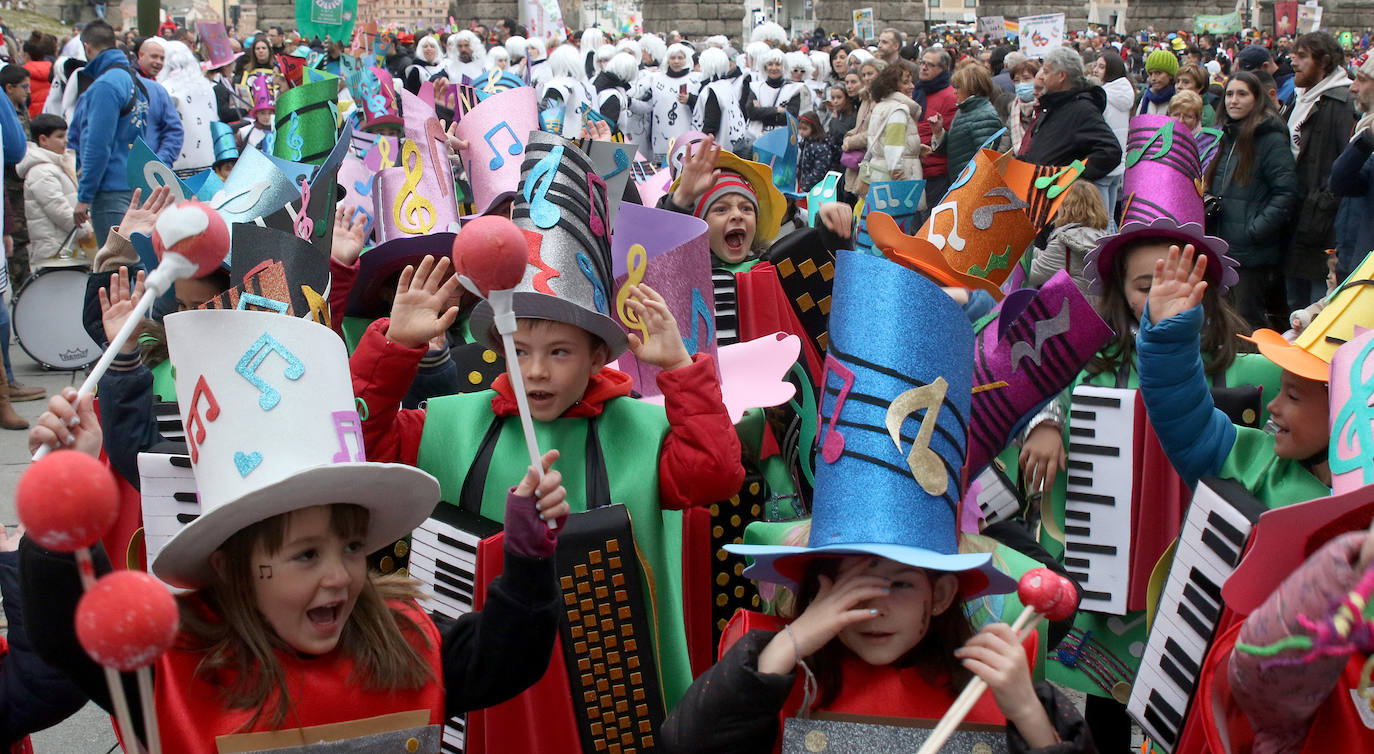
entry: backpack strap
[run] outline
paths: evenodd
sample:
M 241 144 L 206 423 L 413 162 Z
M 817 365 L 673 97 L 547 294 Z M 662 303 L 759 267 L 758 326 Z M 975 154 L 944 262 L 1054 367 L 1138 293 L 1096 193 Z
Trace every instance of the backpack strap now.
M 150 100 L 146 87 L 142 83 L 138 74 L 126 65 L 112 65 L 102 76 L 112 70 L 122 70 L 129 74 L 134 86 L 127 103 L 121 109 L 119 114 L 121 119 L 132 111 L 137 101 L 139 94 L 141 94 L 145 100 Z

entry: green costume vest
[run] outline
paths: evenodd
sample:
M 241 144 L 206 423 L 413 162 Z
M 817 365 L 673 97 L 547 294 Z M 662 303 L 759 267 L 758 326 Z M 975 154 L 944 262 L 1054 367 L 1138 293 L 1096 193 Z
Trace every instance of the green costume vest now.
M 669 429 L 664 408 L 629 398 L 607 400 L 602 415 L 593 421 L 609 484 L 609 500 L 628 508 L 649 592 L 644 598 L 656 628 L 656 654 L 665 705 L 671 710 L 692 680 L 686 642 L 682 590 L 682 512 L 661 509 L 657 476 L 660 449 Z M 490 408 L 495 392 L 490 391 L 441 397 L 428 401 L 417 466 L 440 479 L 443 500 L 456 505 L 460 500 L 468 472 L 477 458 L 485 435 L 498 420 Z M 551 422 L 533 422 L 541 450 L 556 448 L 562 452 L 558 465 L 573 513 L 585 511 L 588 505 L 588 470 L 586 460 L 590 419 L 561 418 Z M 522 478 L 530 462 L 518 419 L 500 419 L 487 473 L 480 486 L 481 516 L 502 521 L 508 489 Z

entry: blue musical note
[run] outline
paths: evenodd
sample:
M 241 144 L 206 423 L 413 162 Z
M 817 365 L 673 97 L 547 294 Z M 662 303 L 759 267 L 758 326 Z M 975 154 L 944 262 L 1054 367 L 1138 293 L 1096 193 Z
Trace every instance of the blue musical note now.
M 715 337 L 715 322 L 713 310 L 707 306 L 699 289 L 692 288 L 692 320 L 690 337 L 683 339 L 690 356 L 699 353 L 700 346 L 713 341 Z M 699 322 L 705 322 L 707 327 L 707 339 L 703 342 L 699 341 Z
M 614 160 L 616 167 L 610 172 L 604 175 L 600 176 L 603 180 L 607 180 L 623 172 L 629 168 L 629 160 L 623 149 L 616 147 L 614 154 Z
M 529 216 L 538 228 L 548 229 L 555 226 L 561 218 L 561 212 L 558 206 L 547 200 L 546 195 L 552 185 L 563 156 L 564 146 L 558 145 L 536 163 L 527 177 L 523 189 L 523 196 L 529 204 Z
M 577 251 L 576 256 L 577 265 L 594 288 L 594 302 L 598 312 L 605 314 L 609 313 L 607 298 L 604 288 L 593 268 L 590 258 L 583 251 Z
M 278 390 L 256 374 L 257 369 L 271 352 L 277 353 L 288 363 L 283 375 L 290 380 L 298 380 L 304 373 L 304 364 L 289 350 L 270 334 L 264 332 L 244 354 L 236 366 L 236 371 L 261 391 L 258 402 L 261 409 L 270 410 L 280 402 L 281 396 Z
M 493 156 L 489 163 L 489 169 L 494 171 L 499 169 L 505 164 L 505 157 L 500 154 L 500 150 L 493 144 L 493 137 L 504 129 L 514 141 L 508 148 L 509 155 L 520 155 L 523 151 L 523 145 L 516 133 L 506 121 L 502 121 L 487 131 L 483 138 L 487 145 L 493 151 Z
M 1374 339 L 1370 339 L 1352 362 L 1349 376 L 1350 396 L 1341 407 L 1332 426 L 1337 441 L 1330 456 L 1330 469 L 1333 474 L 1362 471 L 1364 483 L 1374 480 L 1374 410 L 1370 406 L 1370 399 L 1374 392 L 1374 378 L 1364 379 L 1365 365 L 1374 347 Z M 1354 451 L 1351 456 L 1344 458 L 1341 454 L 1341 450 Z

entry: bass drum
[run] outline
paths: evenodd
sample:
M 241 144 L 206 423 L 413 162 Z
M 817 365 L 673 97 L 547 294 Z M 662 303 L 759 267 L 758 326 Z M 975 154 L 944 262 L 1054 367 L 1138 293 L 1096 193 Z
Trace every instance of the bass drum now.
M 83 327 L 82 312 L 89 271 L 84 265 L 54 265 L 38 270 L 18 290 L 13 305 L 13 326 L 20 348 L 43 367 L 54 370 L 74 371 L 86 368 L 98 360 L 102 352 L 100 345 L 94 342 Z

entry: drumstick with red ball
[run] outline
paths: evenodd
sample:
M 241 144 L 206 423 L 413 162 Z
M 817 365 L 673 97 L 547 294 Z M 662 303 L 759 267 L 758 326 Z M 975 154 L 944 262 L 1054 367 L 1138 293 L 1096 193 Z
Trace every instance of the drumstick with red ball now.
M 59 450 L 33 462 L 20 478 L 15 493 L 16 510 L 29 538 L 48 550 L 74 553 L 83 589 L 90 591 L 96 583 L 90 547 L 108 532 L 118 519 L 119 491 L 111 471 L 97 459 L 74 450 Z M 105 667 L 105 674 L 123 741 L 136 744 L 128 705 L 118 675 L 112 667 Z
M 516 318 L 513 311 L 513 289 L 523 280 L 528 260 L 528 244 L 524 233 L 509 219 L 498 216 L 484 216 L 466 223 L 454 239 L 452 253 L 454 268 L 462 285 L 474 294 L 487 300 L 493 311 L 493 321 L 502 338 L 507 368 L 532 466 L 542 481 L 542 456 L 535 435 L 513 336 L 516 330 Z M 556 527 L 554 520 L 547 520 L 550 530 Z
M 76 635 L 85 651 L 111 675 L 115 672 L 136 672 L 145 733 L 151 754 L 161 754 L 161 748 L 152 675 L 149 667 L 174 643 L 179 627 L 178 608 L 167 587 L 143 571 L 123 570 L 106 574 L 80 599 L 75 616 Z
M 208 205 L 193 200 L 179 203 L 162 211 L 155 224 L 152 242 L 161 263 L 146 277 L 144 294 L 79 389 L 77 400 L 93 392 L 98 382 L 128 340 L 141 323 L 144 315 L 155 300 L 169 290 L 175 280 L 205 276 L 218 268 L 228 253 L 229 237 L 227 225 L 221 215 Z M 41 458 L 49 451 L 45 445 L 35 453 L 34 460 Z
M 1018 597 L 1025 607 L 1011 627 L 1019 637 L 1024 639 L 1023 629 L 1029 632 L 1042 615 L 1052 621 L 1067 619 L 1075 611 L 1078 599 L 1076 587 L 1070 580 L 1044 567 L 1037 567 L 1026 572 L 1018 582 Z M 916 754 L 933 754 L 939 750 L 958 727 L 987 689 L 987 683 L 976 676 L 969 683 L 931 733 Z

